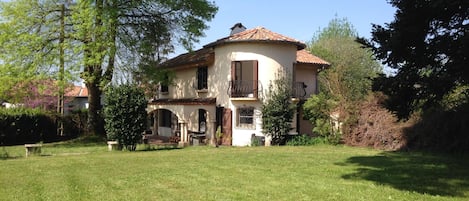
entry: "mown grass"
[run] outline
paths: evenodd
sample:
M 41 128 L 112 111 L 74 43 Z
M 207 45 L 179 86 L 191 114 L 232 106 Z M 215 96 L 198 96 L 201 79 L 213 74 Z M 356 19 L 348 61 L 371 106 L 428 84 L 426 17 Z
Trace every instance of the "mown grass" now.
M 469 158 L 419 153 L 402 153 L 382 152 L 370 149 L 323 145 L 306 147 L 223 147 L 219 148 L 205 147 L 190 147 L 182 149 L 128 152 L 107 151 L 106 145 L 98 143 L 86 146 L 80 143 L 46 144 L 43 148 L 43 156 L 25 158 L 23 146 L 6 147 L 9 157 L 0 161 L 0 200 L 469 200 Z

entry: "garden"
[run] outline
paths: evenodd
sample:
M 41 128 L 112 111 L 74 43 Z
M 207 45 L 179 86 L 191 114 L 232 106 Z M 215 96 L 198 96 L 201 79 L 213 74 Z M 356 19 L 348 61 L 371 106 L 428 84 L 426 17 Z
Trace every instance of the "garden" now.
M 5 146 L 0 148 L 1 157 L 0 164 L 0 200 L 465 200 L 469 199 L 469 159 L 465 156 L 453 156 L 420 152 L 385 152 L 367 148 L 325 145 L 303 146 L 241 147 L 222 147 L 218 148 L 207 146 L 187 147 L 180 149 L 149 149 L 138 144 L 135 151 L 108 151 L 107 146 L 101 139 L 91 138 L 80 138 L 69 141 L 43 144 L 41 155 L 25 157 L 24 146 Z

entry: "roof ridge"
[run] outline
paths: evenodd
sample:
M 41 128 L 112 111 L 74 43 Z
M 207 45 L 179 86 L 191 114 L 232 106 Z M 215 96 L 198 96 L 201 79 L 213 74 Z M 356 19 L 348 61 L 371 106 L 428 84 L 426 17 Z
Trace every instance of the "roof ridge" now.
M 257 26 L 257 27 L 245 30 L 241 32 L 219 39 L 214 42 L 208 44 L 203 47 L 205 48 L 227 43 L 246 42 L 254 42 L 271 43 L 269 42 L 278 43 L 285 43 L 292 44 L 296 46 L 298 50 L 303 49 L 307 46 L 305 43 L 296 39 L 274 32 L 266 28 L 261 26 Z

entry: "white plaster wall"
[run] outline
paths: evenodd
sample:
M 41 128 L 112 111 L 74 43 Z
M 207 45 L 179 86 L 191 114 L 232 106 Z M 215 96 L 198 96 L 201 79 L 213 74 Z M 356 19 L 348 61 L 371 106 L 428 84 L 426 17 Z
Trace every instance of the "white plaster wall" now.
M 232 134 L 232 146 L 249 146 L 251 143 L 251 138 L 252 134 L 259 136 L 263 136 L 262 129 L 262 116 L 261 109 L 262 111 L 262 106 L 261 102 L 257 101 L 233 101 L 230 107 L 232 110 L 233 115 L 232 120 L 233 129 Z M 242 128 L 237 126 L 237 107 L 254 107 L 254 128 Z
M 317 85 L 317 70 L 318 70 L 317 66 L 309 64 L 297 64 L 296 67 L 295 72 L 296 82 L 303 82 L 307 85 L 306 92 L 306 98 L 310 97 L 311 95 L 315 93 Z
M 175 77 L 173 81 L 173 85 L 169 86 L 167 94 L 161 94 L 159 98 L 169 98 L 173 99 L 190 98 L 211 98 L 216 97 L 220 95 L 220 93 L 227 93 L 224 88 L 228 88 L 228 80 L 223 79 L 222 73 L 225 73 L 220 71 L 220 69 L 215 69 L 213 65 L 208 67 L 208 77 L 207 81 L 208 83 L 208 87 L 207 91 L 200 91 L 195 88 L 194 85 L 197 81 L 197 67 L 190 68 L 178 69 L 173 70 Z
M 229 44 L 220 46 L 215 48 L 215 62 L 213 70 L 215 78 L 211 81 L 217 80 L 222 82 L 216 84 L 220 93 L 213 93 L 210 95 L 216 95 L 218 104 L 225 107 L 229 107 L 233 111 L 232 124 L 232 146 L 249 146 L 251 143 L 251 135 L 254 134 L 259 136 L 263 136 L 262 129 L 262 117 L 261 110 L 263 98 L 272 80 L 276 79 L 279 71 L 287 72 L 289 76 L 293 73 L 293 65 L 296 61 L 296 46 L 287 44 L 243 43 Z M 242 101 L 240 100 L 231 100 L 227 94 L 228 84 L 231 79 L 231 61 L 245 61 L 248 60 L 258 60 L 258 79 L 262 86 L 262 92 L 259 93 L 259 100 Z M 255 128 L 251 129 L 241 128 L 237 127 L 237 108 L 243 106 L 253 106 L 255 109 L 254 114 Z M 209 86 L 211 84 L 209 79 Z
M 197 68 L 187 68 L 189 69 L 177 70 L 176 72 L 176 76 L 174 81 L 175 83 L 176 84 L 169 87 L 174 90 L 169 92 L 172 96 L 171 98 L 179 99 L 180 98 L 195 98 L 196 96 L 196 90 L 193 86 L 193 85 L 197 78 L 196 76 L 197 74 Z
M 64 114 L 66 115 L 70 114 L 73 110 L 84 109 L 88 108 L 87 107 L 88 102 L 88 98 L 86 97 L 75 97 L 71 102 L 65 103 L 64 104 Z M 68 107 L 71 105 L 73 105 L 73 107 Z
M 232 122 L 232 146 L 247 146 L 251 144 L 251 136 L 253 133 L 259 136 L 263 136 L 262 129 L 261 108 L 264 95 L 268 89 L 271 81 L 277 79 L 278 72 L 283 72 L 292 75 L 293 71 L 293 65 L 296 61 L 296 46 L 291 44 L 273 43 L 233 43 L 215 47 L 215 61 L 213 65 L 208 67 L 208 92 L 200 93 L 192 87 L 196 79 L 197 68 L 180 69 L 176 71 L 175 86 L 169 86 L 169 93 L 159 97 L 164 98 L 216 98 L 216 104 L 231 109 L 233 113 Z M 231 61 L 246 61 L 249 60 L 258 60 L 258 79 L 262 86 L 262 90 L 259 94 L 259 100 L 244 101 L 236 100 L 231 100 L 228 95 L 229 83 L 231 79 Z M 241 106 L 251 106 L 255 107 L 255 128 L 251 129 L 239 128 L 236 126 L 237 108 Z M 191 114 L 197 109 L 190 106 L 184 106 L 180 105 L 172 106 L 165 105 L 164 108 L 169 109 L 177 115 L 180 121 L 188 122 L 189 129 L 194 129 L 198 122 L 195 115 Z M 303 78 L 300 74 L 309 73 L 309 69 L 296 68 L 297 79 L 304 79 L 309 87 L 315 85 L 315 81 L 306 75 Z M 206 119 L 209 122 L 215 120 L 215 107 L 213 106 L 206 109 L 211 117 Z M 162 106 L 154 106 L 149 109 L 156 109 Z
M 275 80 L 280 69 L 291 74 L 293 68 L 293 64 L 296 60 L 296 46 L 287 44 L 281 44 L 273 43 L 275 44 L 259 43 L 236 43 L 234 44 L 227 44 L 215 48 L 215 62 L 213 71 L 208 74 L 214 73 L 215 79 L 209 80 L 209 87 L 212 82 L 222 81 L 222 83 L 215 84 L 217 89 L 223 93 L 215 93 L 210 95 L 217 95 L 217 102 L 223 105 L 227 105 L 230 101 L 227 92 L 228 88 L 228 84 L 231 79 L 231 61 L 237 61 L 258 60 L 258 79 L 262 85 L 263 92 L 260 95 L 264 94 L 272 80 Z

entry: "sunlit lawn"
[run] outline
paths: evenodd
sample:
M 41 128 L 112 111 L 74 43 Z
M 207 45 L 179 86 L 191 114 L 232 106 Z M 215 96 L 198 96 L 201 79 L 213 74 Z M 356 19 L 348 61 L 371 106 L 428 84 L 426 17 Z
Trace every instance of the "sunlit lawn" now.
M 70 143 L 59 145 L 44 145 L 41 156 L 24 158 L 24 146 L 0 148 L 3 157 L 0 161 L 0 200 L 469 200 L 469 157 L 439 155 L 416 153 L 399 153 L 383 152 L 369 149 L 338 146 L 284 147 L 223 147 L 219 148 L 207 147 L 190 147 L 182 149 L 127 152 L 108 152 L 105 144 L 97 144 Z M 9 158 L 5 158 L 5 150 Z

